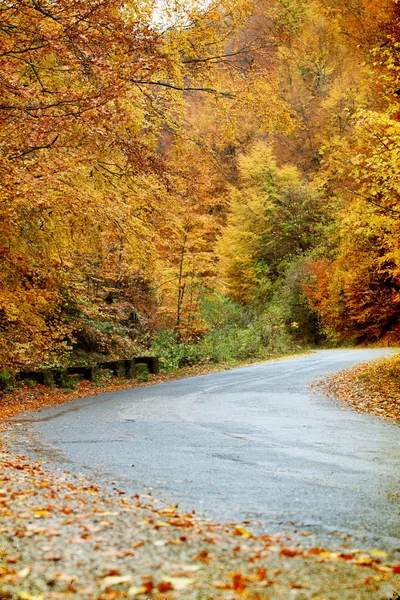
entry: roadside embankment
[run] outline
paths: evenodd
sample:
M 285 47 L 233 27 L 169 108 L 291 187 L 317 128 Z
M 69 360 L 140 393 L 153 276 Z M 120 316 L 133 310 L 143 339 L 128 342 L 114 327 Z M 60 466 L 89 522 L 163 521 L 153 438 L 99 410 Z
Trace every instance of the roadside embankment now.
M 333 375 L 315 382 L 311 387 L 322 391 L 329 397 L 340 401 L 349 407 L 359 412 L 370 413 L 377 416 L 389 418 L 396 421 L 400 421 L 400 353 L 394 355 L 359 364 Z

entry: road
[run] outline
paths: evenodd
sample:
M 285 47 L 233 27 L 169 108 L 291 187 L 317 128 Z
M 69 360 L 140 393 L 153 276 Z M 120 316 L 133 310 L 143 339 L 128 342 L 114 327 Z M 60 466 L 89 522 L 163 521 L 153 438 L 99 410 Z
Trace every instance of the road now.
M 393 550 L 400 548 L 399 529 L 399 469 L 400 441 L 398 428 L 390 422 L 344 409 L 338 404 L 308 390 L 309 383 L 317 377 L 383 354 L 382 350 L 324 350 L 308 355 L 243 368 L 91 397 L 36 413 L 26 413 L 15 419 L 19 441 L 25 452 L 48 458 L 74 472 L 88 472 L 102 482 L 114 482 L 118 489 L 131 493 L 149 491 L 187 510 L 201 511 L 211 518 L 229 522 L 245 520 L 258 521 L 269 531 L 295 528 L 312 534 L 324 542 L 334 532 L 340 541 L 349 532 L 353 537 L 352 545 Z

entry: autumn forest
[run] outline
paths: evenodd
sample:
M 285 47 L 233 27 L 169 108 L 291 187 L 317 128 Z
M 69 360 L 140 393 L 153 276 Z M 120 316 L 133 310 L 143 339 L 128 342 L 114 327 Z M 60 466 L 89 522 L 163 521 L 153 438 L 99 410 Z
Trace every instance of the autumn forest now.
M 0 2 L 1 153 L 0 158 L 0 367 L 9 371 L 90 361 L 101 356 L 120 358 L 149 353 L 160 355 L 165 366 L 174 367 L 184 355 L 196 363 L 253 360 L 318 345 L 400 343 L 400 5 L 398 0 L 190 0 L 158 2 L 151 0 L 12 0 Z

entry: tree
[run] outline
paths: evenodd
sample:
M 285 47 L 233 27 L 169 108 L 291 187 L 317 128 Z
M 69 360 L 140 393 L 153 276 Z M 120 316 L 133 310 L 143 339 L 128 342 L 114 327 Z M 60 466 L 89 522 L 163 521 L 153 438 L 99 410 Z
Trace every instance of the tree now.
M 329 244 L 330 250 L 321 261 L 310 261 L 309 267 L 315 282 L 306 284 L 306 290 L 314 306 L 332 333 L 339 336 L 359 341 L 383 339 L 397 343 L 400 335 L 399 318 L 399 261 L 400 173 L 399 167 L 400 133 L 398 118 L 398 100 L 393 91 L 400 87 L 400 66 L 398 47 L 398 32 L 399 10 L 397 2 L 388 2 L 379 7 L 379 15 L 370 35 L 368 60 L 371 65 L 371 82 L 378 100 L 374 110 L 360 109 L 353 114 L 350 127 L 343 144 L 337 139 L 327 145 L 325 172 L 328 176 L 329 184 L 342 201 L 336 220 L 335 236 Z M 369 40 L 364 36 L 364 45 Z
M 398 234 L 400 222 L 400 171 L 399 167 L 400 137 L 400 124 L 381 113 L 363 112 L 358 115 L 353 150 L 357 150 L 351 160 L 346 188 L 347 204 L 344 211 L 339 214 L 337 229 L 338 233 L 337 244 L 333 259 L 324 263 L 311 262 L 309 266 L 315 277 L 314 285 L 305 286 L 315 308 L 332 331 L 359 341 L 385 339 L 397 342 L 400 337 L 399 309 L 400 305 L 400 259 Z
M 268 295 L 271 290 L 271 286 L 281 278 L 289 262 L 315 245 L 319 235 L 319 227 L 324 217 L 324 212 L 317 189 L 302 179 L 298 170 L 291 166 L 278 167 L 273 157 L 271 149 L 263 143 L 257 143 L 248 154 L 240 157 L 239 162 L 241 178 L 241 187 L 231 189 L 231 210 L 226 228 L 219 244 L 224 280 L 233 298 L 246 303 L 258 296 Z
M 152 21 L 153 3 L 132 4 L 115 0 L 97 0 L 89 4 L 83 0 L 35 1 L 16 0 L 2 5 L 0 15 L 0 64 L 2 74 L 0 167 L 1 171 L 0 208 L 3 227 L 0 237 L 2 261 L 6 266 L 1 277 L 4 290 L 0 328 L 4 341 L 1 362 L 8 365 L 54 361 L 70 344 L 79 325 L 79 313 L 97 314 L 90 302 L 123 290 L 131 297 L 133 285 L 143 290 L 143 282 L 149 279 L 162 247 L 161 240 L 168 222 L 176 213 L 165 204 L 170 184 L 163 165 L 163 137 L 180 135 L 184 119 L 184 108 L 190 95 L 196 93 L 228 98 L 230 94 L 216 78 L 214 63 L 222 60 L 228 37 L 233 39 L 238 24 L 250 11 L 246 4 L 224 2 L 216 8 L 188 4 L 185 17 L 169 23 L 165 30 L 156 29 Z M 18 298 L 18 311 L 14 307 L 12 297 Z M 52 351 L 47 355 L 42 349 L 50 345 Z M 241 48 L 236 46 L 232 56 L 239 55 Z M 24 316 L 29 314 L 30 328 Z

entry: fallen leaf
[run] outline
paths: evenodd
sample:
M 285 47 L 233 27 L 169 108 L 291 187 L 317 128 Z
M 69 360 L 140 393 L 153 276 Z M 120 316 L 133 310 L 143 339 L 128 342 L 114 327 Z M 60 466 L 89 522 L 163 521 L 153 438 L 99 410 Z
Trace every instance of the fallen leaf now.
M 97 514 L 101 516 L 116 516 L 120 514 L 120 512 L 98 512 Z
M 172 584 L 173 583 L 168 582 L 160 582 L 157 586 L 157 590 L 161 593 L 171 591 L 175 590 Z
M 177 507 L 175 506 L 171 506 L 165 508 L 160 511 L 160 514 L 164 514 L 169 515 L 167 514 L 173 515 L 176 513 L 177 509 Z
M 357 557 L 354 562 L 359 565 L 365 565 L 367 566 L 372 564 L 374 559 L 369 556 L 365 555 L 361 555 Z
M 34 514 L 35 518 L 48 518 L 52 516 L 52 514 L 47 510 L 32 510 L 31 512 Z
M 299 551 L 295 549 L 291 548 L 282 548 L 280 551 L 280 556 L 287 557 L 294 557 L 298 555 L 299 553 Z
M 319 555 L 324 551 L 323 548 L 319 547 L 313 547 L 307 552 L 311 555 Z
M 389 573 L 387 572 L 392 572 L 392 569 L 390 567 L 378 565 L 375 567 L 378 571 Z M 400 572 L 400 567 L 399 569 L 399 574 Z
M 248 532 L 245 528 L 241 527 L 235 527 L 233 530 L 233 535 L 240 536 L 242 536 L 246 538 L 250 538 L 253 537 L 251 533 Z
M 213 582 L 212 580 L 212 585 L 218 589 L 232 589 L 232 584 L 218 580 L 214 580 Z
M 199 565 L 190 565 L 183 564 L 178 567 L 183 571 L 188 572 L 195 572 L 200 570 L 203 568 Z
M 244 576 L 239 573 L 235 573 L 233 576 L 233 589 L 237 591 L 243 591 L 246 587 L 246 580 Z
M 321 557 L 329 560 L 338 560 L 340 556 L 340 553 L 336 552 L 332 552 L 324 551 L 320 553 L 320 555 Z
M 170 525 L 171 524 L 161 521 L 156 522 L 154 526 L 156 530 L 157 529 L 164 527 L 169 527 Z
M 388 556 L 389 555 L 385 552 L 376 550 L 371 550 L 370 553 L 373 556 L 383 558 L 387 558 Z
M 162 576 L 162 581 L 168 583 L 172 585 L 174 590 L 179 591 L 186 589 L 188 587 L 193 584 L 196 580 L 195 578 L 183 577 L 174 577 Z
M 105 588 L 126 583 L 131 583 L 132 581 L 132 577 L 130 576 L 108 576 L 103 579 L 102 584 L 102 588 Z
M 19 591 L 18 599 L 21 600 L 45 600 L 44 596 L 41 595 L 31 594 L 30 593 L 25 591 L 21 591 L 20 593 Z
M 127 592 L 127 596 L 129 597 L 133 597 L 147 593 L 147 588 L 144 586 L 137 587 L 135 586 L 131 586 Z
M 25 567 L 25 568 L 21 570 L 17 573 L 20 579 L 24 579 L 29 575 L 31 571 L 30 567 Z

